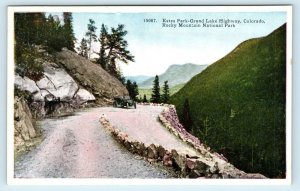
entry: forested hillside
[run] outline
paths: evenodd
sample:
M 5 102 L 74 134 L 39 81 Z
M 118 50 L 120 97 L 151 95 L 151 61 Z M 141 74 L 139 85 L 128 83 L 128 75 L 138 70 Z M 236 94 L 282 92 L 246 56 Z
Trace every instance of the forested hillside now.
M 185 112 L 189 112 L 191 123 L 191 131 L 207 144 L 217 151 L 223 154 L 237 167 L 248 172 L 259 172 L 269 177 L 285 177 L 286 167 L 285 144 L 285 102 L 286 96 L 285 92 L 286 72 L 286 25 L 284 25 L 265 37 L 248 40 L 242 43 L 226 56 L 211 65 L 205 70 L 193 78 L 177 93 L 171 97 L 171 103 L 175 104 L 178 113 L 182 120 L 187 116 Z M 189 108 L 184 108 L 184 102 L 188 102 Z

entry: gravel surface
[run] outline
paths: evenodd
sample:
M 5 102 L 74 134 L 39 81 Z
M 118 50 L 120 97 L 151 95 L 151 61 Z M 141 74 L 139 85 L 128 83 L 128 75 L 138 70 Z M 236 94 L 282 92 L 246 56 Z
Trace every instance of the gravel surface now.
M 121 130 L 122 132 L 126 133 L 132 138 L 139 141 L 144 142 L 146 146 L 147 146 L 153 143 L 161 145 L 165 148 L 169 150 L 175 149 L 182 152 L 187 153 L 191 155 L 196 155 L 198 154 L 196 150 L 188 145 L 168 131 L 167 128 L 163 127 L 158 118 L 159 114 L 163 111 L 164 107 L 162 106 L 150 106 L 138 105 L 136 109 L 122 109 L 121 112 L 119 108 L 104 108 L 105 113 L 106 117 L 110 122 L 114 126 Z
M 88 109 L 88 111 L 75 113 L 75 115 L 66 117 L 46 119 L 39 122 L 43 130 L 44 139 L 38 147 L 19 157 L 15 162 L 15 177 L 20 178 L 171 178 L 170 174 L 162 168 L 151 164 L 130 153 L 111 137 L 111 136 L 104 128 L 100 126 L 99 119 L 102 114 L 107 115 L 110 121 L 118 126 L 132 134 L 135 138 L 144 139 L 149 143 L 154 140 L 160 143 L 166 143 L 172 140 L 166 137 L 170 135 L 156 120 L 163 107 L 138 106 L 138 109 L 101 108 Z M 157 130 L 159 131 L 157 138 L 151 138 Z M 166 132 L 162 134 L 159 129 Z M 159 136 L 164 136 L 161 141 Z

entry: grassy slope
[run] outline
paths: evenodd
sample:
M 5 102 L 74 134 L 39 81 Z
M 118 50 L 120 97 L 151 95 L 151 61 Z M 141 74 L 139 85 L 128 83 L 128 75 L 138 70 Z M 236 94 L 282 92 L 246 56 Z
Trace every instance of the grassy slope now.
M 182 114 L 184 99 L 188 98 L 190 103 L 190 107 L 193 124 L 193 132 L 214 149 L 223 153 L 238 167 L 249 172 L 260 172 L 271 177 L 283 177 L 285 172 L 285 60 L 286 26 L 284 25 L 266 37 L 248 40 L 242 43 L 226 56 L 210 66 L 201 73 L 193 78 L 177 93 L 171 97 L 171 103 L 176 105 L 179 116 L 183 115 Z

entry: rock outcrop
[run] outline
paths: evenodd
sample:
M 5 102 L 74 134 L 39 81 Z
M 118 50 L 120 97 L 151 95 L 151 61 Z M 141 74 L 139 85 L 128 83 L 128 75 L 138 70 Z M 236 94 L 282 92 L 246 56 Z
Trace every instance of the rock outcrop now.
M 25 76 L 22 78 L 21 76 L 17 75 L 15 75 L 15 79 L 14 83 L 17 88 L 24 91 L 29 91 L 27 92 L 31 93 L 32 97 L 35 101 L 42 101 L 44 100 L 42 96 L 41 97 L 41 92 L 40 90 L 37 86 L 35 82 L 35 81 L 32 80 Z
M 63 50 L 55 55 L 56 59 L 56 63 L 64 67 L 67 72 L 76 80 L 76 82 L 93 94 L 96 98 L 98 103 L 102 103 L 105 101 L 112 101 L 113 96 L 121 96 L 128 95 L 128 91 L 122 84 L 120 81 L 112 76 L 104 70 L 103 70 L 101 66 L 93 63 L 86 59 L 67 49 L 63 49 Z
M 81 101 L 92 101 L 96 99 L 91 93 L 84 89 L 79 87 L 75 81 L 65 70 L 54 63 L 44 62 L 44 71 L 43 76 L 40 80 L 36 81 L 32 80 L 25 76 L 23 78 L 18 75 L 15 76 L 15 86 L 21 90 L 30 92 L 32 95 L 33 101 L 50 101 L 57 100 L 69 102 L 73 100 L 75 97 L 79 97 Z
M 45 62 L 44 65 L 44 77 L 35 83 L 40 90 L 43 97 L 47 99 L 50 98 L 54 99 L 58 99 L 58 98 L 62 101 L 68 101 L 72 100 L 79 88 L 79 87 L 72 77 L 62 68 L 58 67 L 55 63 L 49 63 Z
M 73 52 L 66 49 L 64 49 L 55 55 L 54 56 L 56 62 L 43 61 L 43 67 L 44 71 L 42 77 L 38 80 L 34 81 L 26 76 L 22 77 L 17 74 L 15 76 L 15 86 L 18 90 L 29 92 L 31 96 L 32 101 L 29 106 L 32 111 L 33 118 L 41 118 L 48 114 L 58 114 L 62 112 L 74 111 L 72 109 L 84 106 L 86 102 L 96 102 L 97 104 L 104 105 L 112 102 L 114 97 L 128 95 L 128 92 L 126 88 L 120 81 L 109 74 L 98 65 L 91 62 L 87 59 L 80 56 Z M 53 56 L 51 59 L 44 59 L 47 60 L 53 60 Z
M 60 67 L 55 63 L 51 62 L 44 62 L 43 64 L 44 70 L 42 78 L 37 81 L 32 80 L 27 77 L 22 77 L 18 75 L 15 75 L 15 86 L 20 90 L 29 92 L 32 96 L 32 102 L 29 107 L 31 108 L 32 112 L 34 118 L 39 118 L 43 117 L 47 114 L 56 113 L 60 113 L 64 111 L 72 111 L 72 107 L 73 108 L 81 107 L 85 102 L 95 101 L 95 96 L 85 89 L 80 87 L 72 77 L 66 72 L 64 68 Z
M 32 139 L 33 139 L 38 136 L 39 132 L 38 131 L 34 126 L 32 117 L 31 112 L 27 104 L 24 99 L 16 97 L 15 96 L 14 103 L 14 148 L 15 152 L 18 152 L 33 144 Z

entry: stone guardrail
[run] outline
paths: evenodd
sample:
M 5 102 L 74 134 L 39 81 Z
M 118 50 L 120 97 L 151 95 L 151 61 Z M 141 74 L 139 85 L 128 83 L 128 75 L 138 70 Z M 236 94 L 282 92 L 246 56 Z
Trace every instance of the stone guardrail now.
M 231 164 L 221 155 L 210 152 L 210 148 L 201 143 L 199 139 L 187 132 L 180 123 L 177 116 L 174 105 L 146 103 L 141 105 L 164 106 L 166 107 L 158 117 L 161 122 L 169 131 L 200 153 L 196 156 L 189 156 L 188 154 L 179 152 L 175 149 L 169 150 L 165 149 L 162 145 L 154 144 L 146 145 L 142 142 L 133 139 L 127 134 L 112 126 L 109 121 L 103 114 L 99 120 L 103 127 L 109 131 L 117 141 L 121 144 L 128 150 L 134 154 L 136 154 L 151 162 L 161 162 L 165 166 L 171 168 L 183 178 L 229 178 L 256 179 L 267 178 L 260 174 L 252 174 L 246 173 L 236 168 Z

